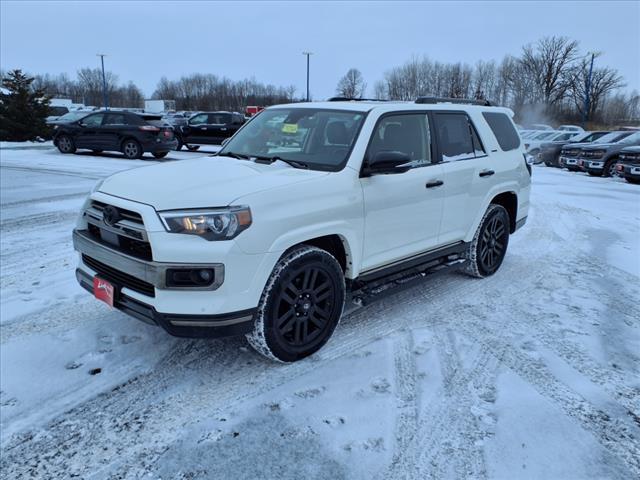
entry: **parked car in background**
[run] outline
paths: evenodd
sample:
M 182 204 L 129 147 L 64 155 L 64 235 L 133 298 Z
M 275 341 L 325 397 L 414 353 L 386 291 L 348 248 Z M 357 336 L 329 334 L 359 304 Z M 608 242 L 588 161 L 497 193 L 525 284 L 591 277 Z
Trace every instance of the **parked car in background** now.
M 201 112 L 189 118 L 186 124 L 178 128 L 176 132 L 178 142 L 177 149 L 180 150 L 184 144 L 190 150 L 197 150 L 198 146 L 192 144 L 220 144 L 227 138 L 231 137 L 245 122 L 244 115 L 236 112 L 217 111 L 215 112 Z
M 175 112 L 173 113 L 169 113 L 162 116 L 162 120 L 168 124 L 174 127 L 179 127 L 187 124 L 188 120 L 188 116 L 181 112 Z
M 149 152 L 156 158 L 163 158 L 170 150 L 174 150 L 177 144 L 172 127 L 166 125 L 161 119 L 161 115 L 151 115 L 120 111 L 102 111 L 84 116 L 79 120 L 61 123 L 54 125 L 54 143 L 63 154 L 73 153 L 78 149 L 89 149 L 96 153 L 100 153 L 104 151 L 120 151 L 128 158 L 132 159 L 141 158 L 144 152 Z
M 69 107 L 65 106 L 50 106 L 49 111 L 50 115 L 46 117 L 46 123 L 51 124 L 65 114 L 69 113 Z
M 535 130 L 553 130 L 555 129 L 551 126 L 546 124 L 532 124 L 530 127 Z
M 542 143 L 537 158 L 537 163 L 543 163 L 547 166 L 552 167 L 561 167 L 560 156 L 562 149 L 565 145 L 581 143 L 586 144 L 594 141 L 610 132 L 607 131 L 595 131 L 591 132 L 582 132 L 571 138 L 566 140 L 558 140 Z
M 600 176 L 609 177 L 616 174 L 616 165 L 620 153 L 625 147 L 634 146 L 640 146 L 640 132 L 636 132 L 614 143 L 587 146 L 582 149 L 580 156 L 579 164 L 582 169 L 592 176 Z
M 524 141 L 524 144 L 526 151 L 529 155 L 536 156 L 540 152 L 540 148 L 543 143 L 557 140 L 560 141 L 570 139 L 579 134 L 576 132 L 565 132 L 552 131 L 548 132 L 544 132 Z
M 622 176 L 627 182 L 635 184 L 640 184 L 640 146 L 634 146 L 630 147 L 625 147 L 620 151 L 616 168 L 618 175 Z
M 557 130 L 562 131 L 583 132 L 585 131 L 582 127 L 573 125 L 560 125 L 557 129 Z
M 602 145 L 616 142 L 634 133 L 630 131 L 613 131 L 615 132 L 610 132 L 594 141 L 589 143 L 584 143 L 568 144 L 561 148 L 560 161 L 561 167 L 567 168 L 570 171 L 576 172 L 581 170 L 579 163 L 579 158 L 583 148 L 592 145 Z

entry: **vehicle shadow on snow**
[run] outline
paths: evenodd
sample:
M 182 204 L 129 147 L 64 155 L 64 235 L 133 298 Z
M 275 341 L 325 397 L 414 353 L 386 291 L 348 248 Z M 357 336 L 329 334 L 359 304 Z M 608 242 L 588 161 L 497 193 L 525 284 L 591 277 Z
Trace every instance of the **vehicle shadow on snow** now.
M 132 160 L 126 158 L 122 153 L 116 152 L 95 152 L 91 151 L 79 150 L 74 153 L 74 155 L 90 157 L 103 158 L 117 159 L 122 160 Z M 170 152 L 167 157 L 156 159 L 153 155 L 149 153 L 145 153 L 140 159 L 131 159 L 134 160 L 148 160 L 158 162 L 170 161 L 177 160 L 177 158 L 173 158 L 169 155 L 174 152 Z

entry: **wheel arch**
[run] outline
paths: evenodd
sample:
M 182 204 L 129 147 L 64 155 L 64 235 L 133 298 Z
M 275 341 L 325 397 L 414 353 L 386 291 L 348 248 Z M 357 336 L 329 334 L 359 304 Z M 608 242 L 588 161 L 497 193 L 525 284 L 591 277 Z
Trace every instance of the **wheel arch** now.
M 512 191 L 506 191 L 508 192 L 503 192 L 494 196 L 489 203 L 494 204 L 500 205 L 504 207 L 509 215 L 510 233 L 514 233 L 516 229 L 517 214 L 518 206 L 518 201 L 517 194 Z
M 330 253 L 339 263 L 346 277 L 351 278 L 353 271 L 353 259 L 348 241 L 343 236 L 336 234 L 330 234 L 307 239 L 290 246 L 283 254 L 284 255 L 293 248 L 303 245 L 308 245 L 317 247 Z

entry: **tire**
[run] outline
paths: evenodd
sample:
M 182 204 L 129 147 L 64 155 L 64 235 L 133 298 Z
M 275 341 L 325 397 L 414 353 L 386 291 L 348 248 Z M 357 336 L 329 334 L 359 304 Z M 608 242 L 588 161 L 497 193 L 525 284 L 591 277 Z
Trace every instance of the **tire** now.
M 626 176 L 625 179 L 628 182 L 632 184 L 640 184 L 640 179 L 636 178 L 631 178 L 633 177 Z
M 545 161 L 544 164 L 548 167 L 554 167 L 554 166 L 551 162 L 547 161 Z
M 67 135 L 61 135 L 56 141 L 59 151 L 64 154 L 70 154 L 75 153 L 76 149 L 75 143 L 71 137 Z
M 122 147 L 122 152 L 126 158 L 131 159 L 138 159 L 142 157 L 143 153 L 142 147 L 136 140 L 132 139 L 128 139 L 123 142 Z
M 286 252 L 277 263 L 265 286 L 259 304 L 253 331 L 246 335 L 247 340 L 256 351 L 270 359 L 282 362 L 294 362 L 315 353 L 329 340 L 339 322 L 343 310 L 345 297 L 345 283 L 344 274 L 337 260 L 326 251 L 313 246 L 301 245 Z
M 587 171 L 587 173 L 591 176 L 595 177 L 599 177 L 603 176 L 603 172 L 601 171 Z
M 177 145 L 175 149 L 176 151 L 180 151 L 184 145 L 180 138 L 177 138 Z
M 196 151 L 201 147 L 198 145 L 186 145 L 187 150 L 190 151 Z
M 167 151 L 163 151 L 165 152 L 154 152 L 153 155 L 156 159 L 160 159 L 166 157 L 169 152 Z
M 617 159 L 614 158 L 609 160 L 605 163 L 603 168 L 602 175 L 604 177 L 611 177 L 616 176 L 616 170 L 615 170 L 617 162 Z
M 477 278 L 483 278 L 493 275 L 500 267 L 505 257 L 508 245 L 510 232 L 510 220 L 508 212 L 503 206 L 495 204 L 491 204 L 482 219 L 474 237 L 467 250 L 464 256 L 468 260 L 463 269 L 464 273 Z

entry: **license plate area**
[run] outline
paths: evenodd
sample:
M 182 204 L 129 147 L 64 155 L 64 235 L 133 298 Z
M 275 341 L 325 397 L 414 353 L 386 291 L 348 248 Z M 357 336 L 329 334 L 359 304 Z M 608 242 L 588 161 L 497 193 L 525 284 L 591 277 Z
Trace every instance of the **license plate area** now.
M 113 308 L 115 303 L 117 290 L 115 286 L 110 282 L 96 275 L 93 279 L 93 292 L 96 299 L 102 301 L 108 305 Z

